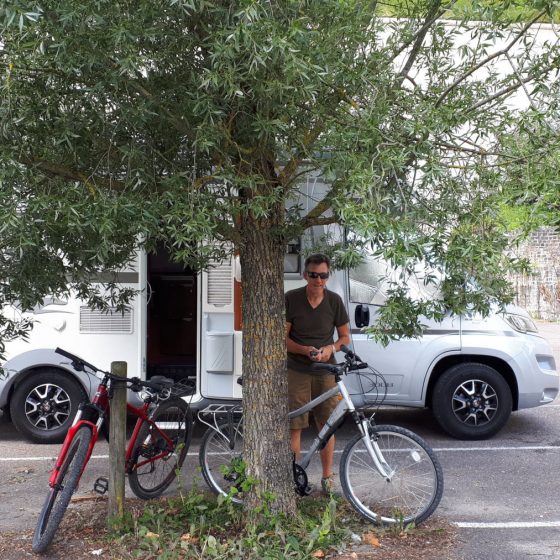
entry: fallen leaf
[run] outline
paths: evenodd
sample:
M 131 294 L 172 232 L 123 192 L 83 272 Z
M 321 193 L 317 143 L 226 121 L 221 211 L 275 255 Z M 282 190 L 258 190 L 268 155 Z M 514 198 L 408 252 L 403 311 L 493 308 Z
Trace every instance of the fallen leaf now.
M 372 546 L 380 547 L 380 543 L 378 537 L 373 533 L 363 533 L 362 538 L 363 542 Z
M 199 537 L 192 536 L 190 533 L 186 533 L 188 534 L 183 534 L 180 538 L 181 541 L 193 544 L 198 544 L 200 540 Z
M 320 550 L 315 551 L 312 555 L 312 557 L 317 558 L 324 558 L 325 554 L 324 551 Z
M 145 537 L 148 538 L 159 538 L 159 534 L 154 533 L 149 531 L 149 532 L 146 533 Z

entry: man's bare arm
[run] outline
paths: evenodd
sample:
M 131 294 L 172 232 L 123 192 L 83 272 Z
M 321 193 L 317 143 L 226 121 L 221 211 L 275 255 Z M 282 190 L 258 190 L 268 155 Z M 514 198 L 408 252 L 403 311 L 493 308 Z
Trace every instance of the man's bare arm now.
M 337 327 L 338 340 L 332 345 L 326 346 L 320 349 L 321 353 L 321 361 L 325 362 L 329 360 L 335 352 L 340 351 L 341 346 L 345 345 L 347 346 L 351 343 L 350 334 L 350 324 L 348 323 Z

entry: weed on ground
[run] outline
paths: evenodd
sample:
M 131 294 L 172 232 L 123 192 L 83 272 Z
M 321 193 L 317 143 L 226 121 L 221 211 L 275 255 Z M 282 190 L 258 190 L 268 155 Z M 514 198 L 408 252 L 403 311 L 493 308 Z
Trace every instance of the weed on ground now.
M 407 526 L 378 527 L 362 521 L 346 502 L 338 498 L 308 497 L 298 501 L 298 515 L 288 519 L 263 511 L 259 523 L 249 524 L 241 507 L 195 490 L 177 497 L 146 502 L 134 499 L 127 500 L 125 518 L 107 525 L 106 500 L 97 499 L 72 504 L 47 554 L 42 557 L 46 560 L 80 560 L 96 558 L 126 560 L 175 560 L 198 559 L 235 560 L 299 560 L 320 558 L 345 560 L 392 559 L 452 560 L 457 539 L 456 532 L 449 524 L 436 517 L 419 527 Z M 31 532 L 0 533 L 0 558 L 7 560 L 36 557 L 31 551 Z

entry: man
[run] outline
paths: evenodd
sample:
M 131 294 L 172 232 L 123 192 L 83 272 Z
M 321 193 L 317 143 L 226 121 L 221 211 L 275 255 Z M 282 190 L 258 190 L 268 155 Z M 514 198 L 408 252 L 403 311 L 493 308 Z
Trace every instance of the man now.
M 350 344 L 350 333 L 349 318 L 341 298 L 336 293 L 328 291 L 326 287 L 330 273 L 330 260 L 326 255 L 314 254 L 305 259 L 304 274 L 307 286 L 286 292 L 286 334 L 289 399 L 290 411 L 301 407 L 336 384 L 333 376 L 327 372 L 316 372 L 312 370 L 312 364 L 322 362 L 336 363 L 334 356 L 341 346 Z M 333 465 L 335 438 L 331 437 L 325 448 L 321 451 L 322 475 L 321 485 L 324 493 L 330 493 L 333 483 Z M 300 454 L 302 429 L 308 427 L 308 413 L 291 420 L 291 445 L 298 461 Z M 317 430 L 321 429 L 338 402 L 337 396 L 322 403 L 313 409 Z M 338 337 L 335 343 L 333 336 L 336 328 Z

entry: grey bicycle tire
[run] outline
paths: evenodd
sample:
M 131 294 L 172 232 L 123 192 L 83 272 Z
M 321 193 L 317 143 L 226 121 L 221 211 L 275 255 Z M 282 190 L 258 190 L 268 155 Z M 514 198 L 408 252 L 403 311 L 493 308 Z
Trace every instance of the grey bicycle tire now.
M 342 455 L 340 478 L 344 495 L 360 515 L 372 522 L 382 524 L 418 524 L 427 519 L 436 509 L 441 499 L 443 491 L 443 473 L 439 461 L 427 443 L 418 435 L 404 428 L 388 425 L 373 426 L 371 437 L 375 436 L 385 459 L 395 472 L 390 482 L 386 481 L 375 467 L 368 454 L 360 433 L 348 443 Z
M 174 442 L 175 447 L 172 454 L 157 460 L 149 464 L 149 470 L 139 472 L 137 465 L 147 451 L 145 447 L 152 436 L 152 427 L 146 423 L 141 427 L 132 452 L 133 462 L 128 477 L 130 488 L 136 496 L 142 499 L 151 499 L 159 497 L 170 485 L 177 476 L 178 471 L 184 463 L 192 437 L 193 427 L 193 419 L 191 409 L 185 401 L 179 398 L 174 398 L 163 402 L 156 407 L 151 419 L 156 422 L 176 423 L 180 426 L 178 430 L 160 427 Z M 158 478 L 155 469 L 162 469 L 163 474 Z M 159 452 L 155 441 L 156 449 L 155 453 Z M 155 484 L 150 483 L 155 480 Z
M 76 432 L 62 466 L 56 487 L 50 489 L 40 514 L 33 538 L 32 550 L 37 553 L 42 553 L 47 549 L 54 537 L 78 483 L 88 458 L 87 455 L 92 435 L 91 429 L 87 426 L 81 426 Z
M 230 428 L 229 423 L 225 422 L 218 425 L 218 431 L 210 427 L 204 434 L 200 445 L 199 456 L 199 462 L 204 479 L 211 490 L 218 495 L 228 496 L 235 485 L 235 481 L 227 480 L 222 471 L 223 468 L 228 468 L 234 458 L 242 460 L 243 442 L 243 436 L 242 423 L 240 422 L 233 424 L 234 441 L 234 447 L 231 449 L 229 442 L 224 436 L 229 437 Z M 240 504 L 243 500 L 239 493 L 231 495 L 232 502 Z M 224 456 L 224 460 L 220 459 Z

